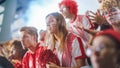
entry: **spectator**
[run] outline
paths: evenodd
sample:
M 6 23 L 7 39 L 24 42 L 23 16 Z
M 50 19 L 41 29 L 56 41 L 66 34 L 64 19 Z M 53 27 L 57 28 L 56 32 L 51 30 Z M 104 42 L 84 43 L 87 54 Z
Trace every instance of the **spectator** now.
M 80 37 L 81 37 L 81 39 L 85 42 L 87 42 L 89 38 L 88 34 L 81 29 L 79 29 L 79 27 L 83 27 L 81 26 L 88 28 L 86 29 L 90 29 L 94 27 L 93 26 L 89 21 L 85 15 L 78 15 L 78 8 L 77 3 L 73 0 L 62 0 L 59 5 L 60 11 L 65 18 L 69 20 L 69 22 L 67 24 L 67 29 L 68 31 L 73 33 Z
M 55 13 L 48 14 L 46 17 L 46 21 L 48 33 L 51 35 L 49 35 L 50 37 L 50 42 L 48 46 L 48 49 L 51 49 L 58 57 L 60 61 L 60 66 L 57 65 L 53 63 L 49 63 L 47 66 L 50 68 L 60 68 L 58 67 L 63 68 L 61 67 L 68 68 L 79 68 L 83 66 L 85 66 L 85 61 L 86 57 L 83 45 L 83 43 L 80 38 L 73 34 L 68 32 L 66 28 L 66 23 L 64 17 L 59 13 L 55 12 Z
M 101 8 L 104 13 L 104 15 L 109 24 L 113 27 L 114 30 L 120 32 L 120 5 L 119 7 L 120 0 L 106 0 L 102 2 Z
M 11 45 L 12 45 L 11 54 L 10 58 L 9 58 L 14 65 L 15 68 L 22 68 L 22 62 L 21 64 L 22 60 L 22 59 L 27 50 L 28 49 L 23 49 L 21 42 L 18 40 L 14 40 Z
M 39 41 L 42 46 L 46 46 L 46 39 L 47 31 L 45 30 L 40 30 L 39 34 L 40 36 L 40 37 Z
M 40 54 L 44 49 L 45 48 L 39 45 L 41 44 L 39 44 L 37 39 L 38 39 L 37 29 L 35 27 L 25 26 L 26 27 L 22 27 L 20 30 L 21 36 L 21 40 L 23 47 L 28 49 L 28 50 L 24 56 L 22 62 L 22 68 L 40 68 L 41 67 L 38 59 L 39 59 Z
M 102 31 L 97 33 L 93 40 L 91 48 L 92 52 L 91 50 L 91 54 L 89 54 L 90 57 L 92 62 L 93 68 L 119 68 L 120 66 L 120 35 L 119 37 L 120 33 L 112 30 L 105 30 L 107 31 Z

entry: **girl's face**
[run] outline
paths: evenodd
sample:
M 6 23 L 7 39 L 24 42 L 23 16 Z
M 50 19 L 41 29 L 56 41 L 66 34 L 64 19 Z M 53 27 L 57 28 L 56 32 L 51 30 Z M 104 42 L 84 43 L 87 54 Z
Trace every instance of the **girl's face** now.
M 105 68 L 105 66 L 111 64 L 109 63 L 114 61 L 113 60 L 115 57 L 115 53 L 116 55 L 115 50 L 115 49 L 113 41 L 106 36 L 100 36 L 96 37 L 93 41 L 93 45 L 92 43 L 93 46 L 91 48 L 92 51 L 90 52 L 92 52 L 90 56 L 91 60 L 93 64 L 93 67 L 96 68 L 102 68 L 100 67 Z
M 58 31 L 58 27 L 56 18 L 53 16 L 51 15 L 46 18 L 47 30 L 51 33 L 53 34 L 57 32 Z
M 112 8 L 106 12 L 105 17 L 109 24 L 113 25 L 117 25 L 120 24 L 120 9 L 116 8 Z

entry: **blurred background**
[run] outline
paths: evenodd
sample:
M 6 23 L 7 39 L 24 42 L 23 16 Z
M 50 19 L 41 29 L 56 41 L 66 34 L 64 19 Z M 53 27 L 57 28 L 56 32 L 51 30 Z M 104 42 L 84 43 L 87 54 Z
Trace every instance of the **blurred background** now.
M 61 0 L 0 0 L 0 42 L 4 42 L 9 40 L 13 38 L 18 38 L 19 36 L 19 32 L 18 32 L 21 27 L 27 25 L 33 26 L 37 28 L 39 32 L 42 29 L 46 29 L 45 18 L 46 15 L 52 12 L 59 12 L 59 10 L 58 5 Z M 80 14 L 86 14 L 84 13 L 88 10 L 91 10 L 95 12 L 98 9 L 99 5 L 97 0 L 76 0 L 78 5 L 79 13 Z

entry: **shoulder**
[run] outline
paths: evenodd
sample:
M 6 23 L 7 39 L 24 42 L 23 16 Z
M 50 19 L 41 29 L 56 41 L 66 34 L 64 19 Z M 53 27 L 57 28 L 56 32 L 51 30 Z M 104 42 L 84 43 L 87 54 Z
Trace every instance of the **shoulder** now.
M 4 57 L 0 56 L 0 62 L 9 61 Z
M 36 55 L 40 55 L 45 49 L 45 46 L 39 46 L 41 45 L 37 46 L 37 48 L 35 52 Z
M 77 21 L 82 21 L 82 19 L 86 16 L 84 15 L 77 15 L 76 20 Z
M 11 62 L 4 57 L 0 56 L 0 66 L 4 68 L 14 68 Z
M 43 50 L 47 47 L 44 46 L 41 46 L 39 45 L 36 50 Z
M 24 60 L 29 57 L 31 53 L 28 51 L 24 54 L 23 59 Z
M 73 38 L 78 37 L 76 35 L 70 32 L 69 32 L 67 36 L 67 38 L 72 38 L 75 39 Z
M 82 42 L 81 38 L 76 35 L 72 33 L 69 33 L 67 39 L 69 41 L 78 41 L 79 43 L 83 43 Z

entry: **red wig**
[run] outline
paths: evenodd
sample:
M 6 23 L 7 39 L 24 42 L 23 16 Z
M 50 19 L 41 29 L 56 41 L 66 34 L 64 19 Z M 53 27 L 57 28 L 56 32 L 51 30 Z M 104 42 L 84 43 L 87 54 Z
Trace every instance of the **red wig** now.
M 60 4 L 59 2 L 59 6 L 60 8 L 62 4 L 63 5 L 69 8 L 70 12 L 75 15 L 77 15 L 78 10 L 78 6 L 76 2 L 73 0 L 63 0 Z

